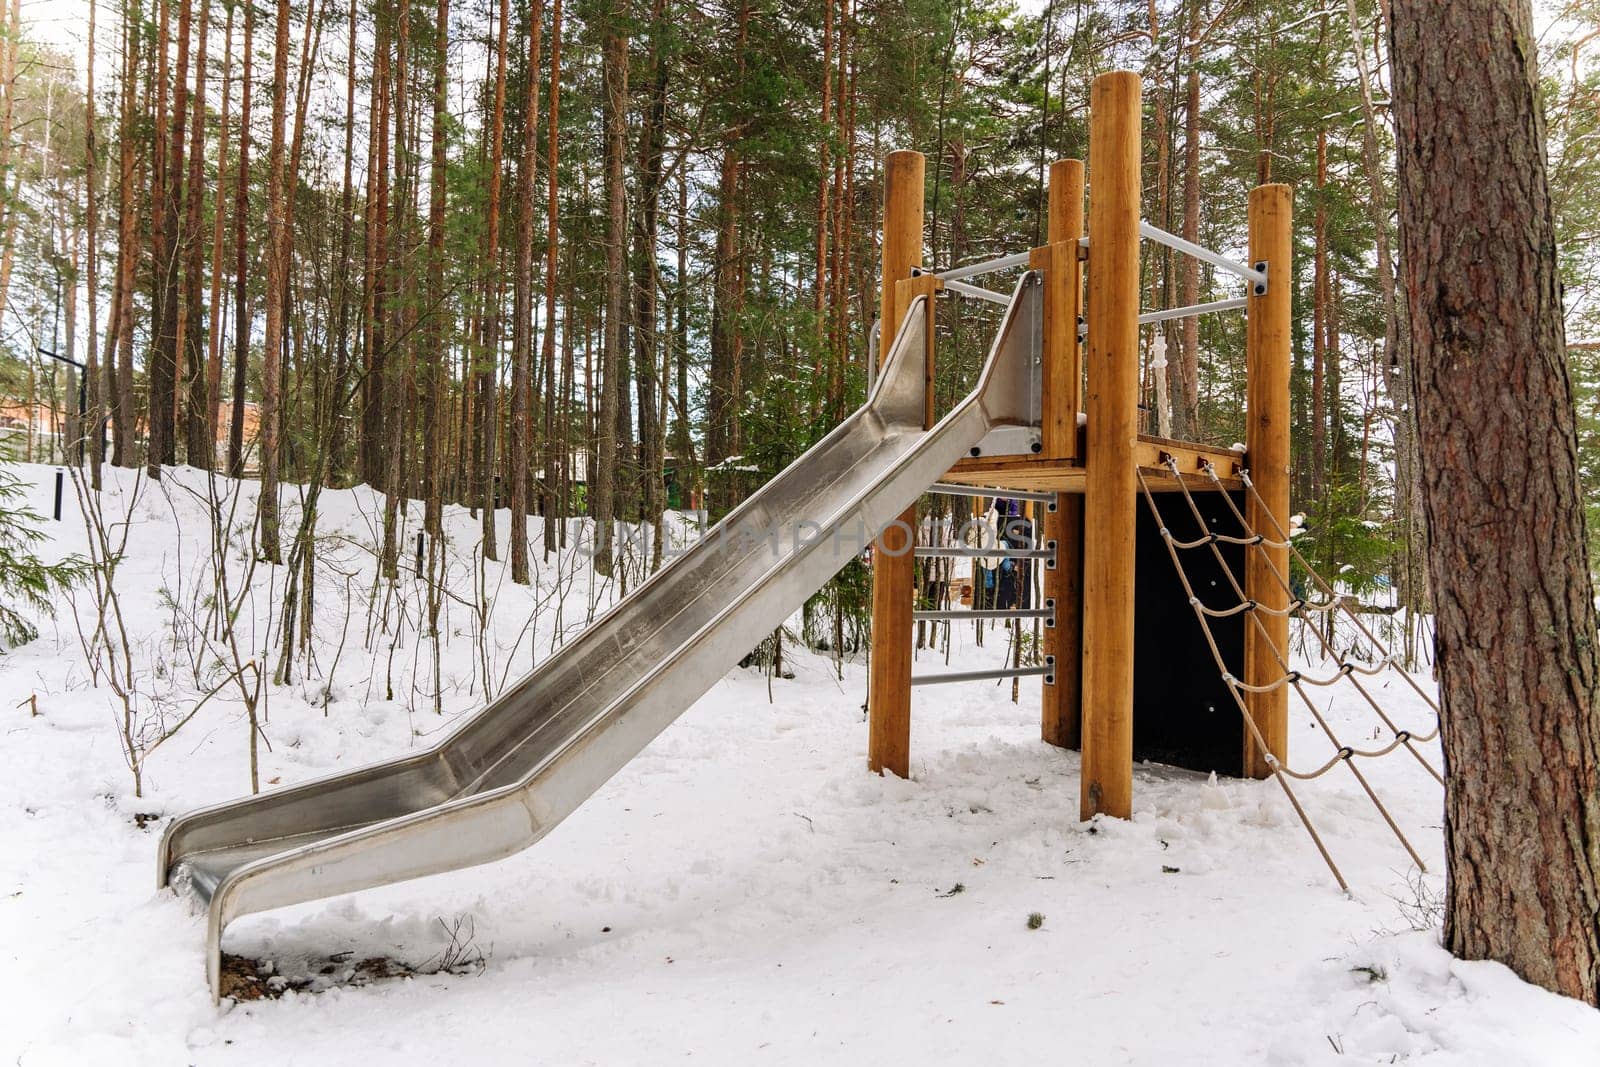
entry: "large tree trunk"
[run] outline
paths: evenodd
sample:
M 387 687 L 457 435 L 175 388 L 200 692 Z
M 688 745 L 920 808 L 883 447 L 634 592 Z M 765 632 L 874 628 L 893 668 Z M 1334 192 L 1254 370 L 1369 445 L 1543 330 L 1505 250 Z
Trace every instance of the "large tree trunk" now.
M 1525 0 L 1394 0 L 1392 35 L 1403 257 L 1411 329 L 1423 494 L 1430 531 L 1429 564 L 1435 597 L 1446 763 L 1447 947 L 1458 956 L 1499 960 L 1527 980 L 1595 1005 L 1600 995 L 1600 659 L 1577 465 L 1576 439 L 1530 11 Z

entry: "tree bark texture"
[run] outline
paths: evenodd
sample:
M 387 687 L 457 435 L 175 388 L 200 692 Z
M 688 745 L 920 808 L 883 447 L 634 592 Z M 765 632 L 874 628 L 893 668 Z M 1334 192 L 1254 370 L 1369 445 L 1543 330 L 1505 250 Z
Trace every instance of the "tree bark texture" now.
M 1458 956 L 1499 960 L 1529 981 L 1594 1004 L 1600 992 L 1600 671 L 1563 320 L 1530 9 L 1527 0 L 1394 0 L 1392 22 L 1402 250 L 1413 354 L 1422 490 L 1430 532 L 1429 563 L 1435 596 L 1446 765 L 1447 947 Z

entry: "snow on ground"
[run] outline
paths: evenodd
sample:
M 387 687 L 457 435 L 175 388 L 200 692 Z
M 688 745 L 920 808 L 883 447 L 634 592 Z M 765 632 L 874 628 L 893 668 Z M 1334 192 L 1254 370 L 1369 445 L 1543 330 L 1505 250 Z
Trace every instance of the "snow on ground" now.
M 1275 783 L 1220 780 L 1150 764 L 1137 770 L 1135 819 L 1077 822 L 1078 758 L 1037 741 L 1038 683 L 953 686 L 917 691 L 910 782 L 865 772 L 864 665 L 788 650 L 788 681 L 736 669 L 542 844 L 504 862 L 240 920 L 224 946 L 302 979 L 337 960 L 321 991 L 213 1007 L 203 981 L 203 921 L 178 897 L 155 888 L 155 847 L 168 816 L 248 791 L 247 727 L 242 703 L 226 688 L 148 761 L 143 797 L 134 797 L 107 690 L 91 688 L 69 604 L 36 642 L 0 660 L 0 1063 L 219 1064 L 254 1062 L 720 1063 L 923 1062 L 1577 1064 L 1600 1058 L 1600 1013 L 1525 985 L 1499 965 L 1452 960 L 1411 904 L 1442 889 L 1441 874 L 1419 875 L 1347 773 L 1301 785 L 1299 793 L 1354 890 L 1340 894 Z M 472 616 L 474 518 L 450 511 L 454 588 L 442 661 L 444 715 L 431 711 L 429 643 L 414 640 L 421 582 L 403 575 L 398 598 L 373 583 L 372 551 L 382 499 L 363 490 L 325 495 L 314 645 L 321 672 L 271 691 L 260 772 L 264 789 L 406 752 L 482 705 L 477 663 L 511 679 L 548 652 L 559 626 L 573 632 L 610 595 L 574 568 L 542 568 L 537 628 L 527 625 L 535 599 L 488 564 L 483 588 L 497 599 L 486 641 Z M 181 470 L 165 491 L 146 485 L 135 507 L 123 593 L 139 653 L 163 664 L 140 683 L 180 707 L 195 666 L 181 647 L 211 544 L 203 475 Z M 1434 872 L 1441 870 L 1440 787 L 1400 752 L 1368 768 L 1375 785 Z M 427 970 L 450 945 L 449 927 L 486 958 L 483 967 L 358 984 L 343 980 L 347 962 L 382 955 Z M 258 568 L 247 638 L 262 648 L 283 575 Z M 970 626 L 955 627 L 951 667 L 993 665 L 1006 647 L 1000 630 L 976 647 Z M 1370 712 L 1342 692 L 1329 713 L 1354 744 L 1373 736 Z M 1404 725 L 1424 727 L 1427 711 L 1396 676 L 1379 685 Z M 55 551 L 83 551 L 86 539 L 69 491 L 66 522 L 49 524 Z M 1294 721 L 1295 764 L 1319 762 L 1327 745 L 1306 716 Z M 32 467 L 34 509 L 49 514 L 51 469 Z M 112 471 L 107 511 L 119 515 L 134 481 Z

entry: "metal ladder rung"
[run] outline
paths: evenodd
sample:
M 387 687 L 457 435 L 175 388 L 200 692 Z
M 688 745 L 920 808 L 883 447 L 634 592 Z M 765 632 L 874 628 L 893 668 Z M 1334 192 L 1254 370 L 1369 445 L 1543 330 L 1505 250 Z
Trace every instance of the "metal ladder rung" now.
M 1046 666 L 1011 668 L 1004 668 L 989 670 L 949 672 L 911 677 L 911 686 L 916 686 L 992 680 L 1037 676 L 1044 677 L 1046 684 L 1053 684 L 1054 676 L 1054 666 L 1053 657 L 1048 657 Z
M 974 609 L 920 610 L 912 612 L 914 621 L 951 621 L 995 619 L 1005 620 L 1014 619 L 1039 619 L 1050 620 L 1054 613 L 1053 608 L 1032 609 Z
M 915 555 L 920 558 L 934 557 L 979 558 L 991 557 L 1037 559 L 1052 559 L 1055 553 L 1052 548 L 1023 549 L 998 547 L 992 548 L 939 547 L 932 546 L 916 546 Z
M 1056 493 L 1032 491 L 1011 490 L 946 483 L 932 484 L 926 492 L 955 496 L 989 498 L 994 497 L 1045 502 L 1054 502 Z

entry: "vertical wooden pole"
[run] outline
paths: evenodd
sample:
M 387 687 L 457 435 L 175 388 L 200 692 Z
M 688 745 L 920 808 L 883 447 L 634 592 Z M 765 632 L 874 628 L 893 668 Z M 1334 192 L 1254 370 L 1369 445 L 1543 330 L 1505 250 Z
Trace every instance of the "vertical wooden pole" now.
M 1047 246 L 1035 250 L 1031 266 L 1044 272 L 1043 404 L 1042 415 L 1043 455 L 1049 459 L 1069 459 L 1078 455 L 1078 416 L 1082 399 L 1082 370 L 1077 325 L 1082 308 L 1082 269 L 1078 242 L 1083 233 L 1084 166 L 1081 160 L 1059 160 L 1050 165 Z M 1055 624 L 1044 631 L 1044 655 L 1054 657 L 1055 673 L 1042 688 L 1041 735 L 1046 744 L 1077 749 L 1081 735 L 1082 561 L 1081 522 L 1084 502 L 1081 494 L 1056 493 L 1054 510 L 1044 511 L 1042 537 L 1056 543 L 1056 566 L 1044 569 L 1043 596 L 1055 604 Z
M 910 542 L 916 527 L 915 504 L 901 516 L 904 528 L 889 530 L 873 551 L 872 642 L 868 700 L 869 718 L 868 761 L 871 771 L 909 777 L 909 751 L 914 558 Z M 911 268 L 921 263 L 925 161 L 921 152 L 897 151 L 889 154 L 885 167 L 885 205 L 883 222 L 880 360 L 886 359 L 903 314 L 896 283 L 911 276 Z
M 1265 294 L 1252 290 L 1247 307 L 1247 463 L 1259 497 L 1284 529 L 1288 527 L 1290 492 L 1290 426 L 1292 191 L 1287 184 L 1268 184 L 1251 190 L 1248 203 L 1248 244 L 1251 263 L 1267 263 L 1268 276 Z M 1251 685 L 1270 685 L 1283 674 L 1274 655 L 1288 650 L 1288 617 L 1257 612 L 1261 627 L 1248 622 L 1245 632 L 1244 680 Z M 1246 550 L 1245 588 L 1248 599 L 1277 610 L 1287 607 L 1289 596 L 1273 573 L 1288 576 L 1288 549 L 1257 546 Z M 1288 688 L 1281 687 L 1271 693 L 1247 693 L 1246 705 L 1274 758 L 1287 758 Z M 1244 741 L 1244 774 L 1262 779 L 1271 772 L 1266 757 L 1247 732 Z M 1277 531 L 1253 495 L 1247 499 L 1246 515 L 1253 529 L 1273 539 Z
M 1080 813 L 1086 819 L 1098 813 L 1124 818 L 1131 816 L 1132 762 L 1134 552 L 1137 483 L 1135 461 L 1139 372 L 1138 331 L 1141 172 L 1141 80 L 1135 72 L 1117 71 L 1096 77 L 1091 91 L 1089 241 L 1086 319 L 1087 415 L 1083 616 L 1083 721 Z

